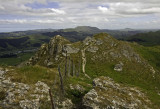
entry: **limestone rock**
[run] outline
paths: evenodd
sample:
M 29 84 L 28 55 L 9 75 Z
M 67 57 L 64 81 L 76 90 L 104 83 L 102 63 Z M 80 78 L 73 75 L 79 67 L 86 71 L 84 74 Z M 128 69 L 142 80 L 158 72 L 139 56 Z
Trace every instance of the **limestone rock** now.
M 4 70 L 0 70 L 0 76 L 3 76 L 6 72 Z
M 72 109 L 74 106 L 71 100 L 69 99 L 64 100 L 61 104 L 63 104 L 61 106 L 63 107 L 60 109 Z
M 110 78 L 108 77 L 100 77 L 93 80 L 94 87 L 95 88 L 91 90 L 84 96 L 83 101 L 84 108 L 89 109 L 119 109 L 123 108 L 130 109 L 136 109 L 141 108 L 150 109 L 151 107 L 150 108 L 151 103 L 150 100 L 148 100 L 147 96 L 138 89 L 138 88 L 126 86 L 121 84 L 119 84 L 115 82 Z
M 76 90 L 82 93 L 86 90 L 83 88 L 84 87 L 78 84 L 74 85 L 70 84 L 69 86 L 71 90 Z
M 63 47 L 64 51 L 65 51 L 70 54 L 74 53 L 78 53 L 79 52 L 79 48 L 72 47 L 70 43 L 70 45 L 68 44 Z
M 121 64 L 116 64 L 114 68 L 114 70 L 119 72 L 123 70 L 123 63 L 119 63 Z
M 96 52 L 97 52 L 99 48 L 96 46 L 91 46 L 85 50 L 87 50 L 87 51 L 95 53 Z
M 42 105 L 44 107 L 42 103 L 41 105 L 41 101 L 48 103 L 48 102 L 50 103 L 49 89 L 48 85 L 43 82 L 39 81 L 37 83 L 30 85 L 22 83 L 14 82 L 10 81 L 10 79 L 9 79 L 4 76 L 0 75 L 0 94 L 5 94 L 2 96 L 0 95 L 0 107 L 4 108 L 5 109 L 40 109 Z M 74 105 L 70 99 L 66 99 L 66 97 L 64 100 L 60 99 L 58 95 L 54 95 L 56 96 L 55 103 L 56 103 L 55 105 L 57 106 L 56 109 L 59 109 L 58 105 L 59 107 L 60 105 L 61 109 L 71 109 L 75 106 Z M 83 90 L 83 87 L 79 85 L 76 85 L 75 88 L 79 90 Z M 0 72 L 4 72 L 4 70 L 0 70 Z M 47 105 L 49 104 L 45 104 L 45 106 Z
M 5 92 L 5 96 L 3 98 L 0 102 L 0 107 L 8 108 L 12 107 L 12 109 L 16 109 L 21 107 L 23 109 L 39 109 L 40 104 L 40 100 L 44 100 L 47 101 L 49 100 L 49 96 L 48 91 L 49 87 L 45 83 L 38 81 L 35 85 L 31 85 L 31 86 L 27 84 L 15 82 L 10 81 L 10 79 L 9 79 L 4 76 L 0 76 L 1 77 L 0 82 L 0 91 L 3 92 L 1 91 Z M 3 72 L 2 70 L 1 72 Z
M 99 39 L 99 40 L 96 41 L 96 45 L 100 45 L 103 44 L 103 41 Z
M 26 109 L 39 109 L 39 104 L 40 106 L 39 101 L 40 100 L 36 99 L 34 100 L 23 100 L 19 102 L 21 108 Z
M 45 62 L 47 65 L 47 67 L 51 67 L 53 64 L 53 62 Z
M 91 43 L 97 41 L 95 39 L 90 37 L 86 37 L 84 41 L 83 42 L 84 45 L 89 45 Z

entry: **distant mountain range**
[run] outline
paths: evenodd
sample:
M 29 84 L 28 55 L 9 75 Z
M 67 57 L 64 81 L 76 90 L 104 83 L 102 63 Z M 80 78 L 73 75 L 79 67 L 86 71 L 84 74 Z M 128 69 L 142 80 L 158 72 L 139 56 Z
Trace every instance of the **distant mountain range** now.
M 79 26 L 75 28 L 61 29 L 57 30 L 53 29 L 41 29 L 35 30 L 21 31 L 4 33 L 0 33 L 0 51 L 12 51 L 22 49 L 31 49 L 35 48 L 40 47 L 40 45 L 44 43 L 48 43 L 51 37 L 53 37 L 56 35 L 60 35 L 73 42 L 84 40 L 85 38 L 89 36 L 93 36 L 93 34 L 105 32 L 113 36 L 118 39 L 123 39 L 131 41 L 131 39 L 127 39 L 126 37 L 129 37 L 135 35 L 139 33 L 142 33 L 153 32 L 157 30 L 137 30 L 128 28 L 119 30 L 112 30 L 104 29 L 100 29 L 96 27 L 84 26 Z

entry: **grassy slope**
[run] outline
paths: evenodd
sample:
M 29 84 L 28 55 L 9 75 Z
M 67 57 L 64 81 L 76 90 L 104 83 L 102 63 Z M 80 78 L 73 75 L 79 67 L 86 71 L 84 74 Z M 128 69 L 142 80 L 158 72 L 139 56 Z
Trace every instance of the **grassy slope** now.
M 32 34 L 34 35 L 30 35 L 18 37 L 9 37 L 1 39 L 5 41 L 3 43 L 9 46 L 5 47 L 7 48 L 4 48 L 4 51 L 6 50 L 10 50 L 25 49 L 36 48 L 40 46 L 42 44 L 49 41 L 50 39 L 50 37 L 39 34 Z M 21 39 L 25 37 L 29 39 L 21 41 L 18 39 Z M 17 44 L 11 45 L 11 42 L 13 42 L 14 40 L 14 44 L 15 43 Z M 34 44 L 39 44 L 38 46 L 34 46 Z M 3 47 L 0 47 L 1 48 L 0 51 L 1 49 L 2 51 Z
M 102 61 L 98 60 L 94 62 L 91 60 L 92 54 L 88 54 L 86 69 L 87 74 L 92 78 L 91 80 L 83 76 L 80 78 L 84 78 L 82 79 L 72 78 L 68 81 L 73 84 L 73 83 L 77 84 L 78 83 L 87 87 L 88 89 L 90 88 L 92 87 L 90 86 L 89 88 L 86 86 L 89 86 L 86 84 L 92 84 L 92 80 L 97 77 L 102 76 L 108 76 L 114 79 L 116 82 L 126 84 L 130 86 L 135 86 L 140 88 L 147 94 L 154 104 L 155 106 L 160 107 L 160 97 L 157 93 L 159 89 L 160 90 L 160 75 L 158 72 L 155 76 L 155 79 L 153 78 L 151 73 L 145 70 L 143 72 L 142 66 L 135 65 L 137 64 L 133 62 L 130 62 L 127 64 L 122 72 L 117 72 L 113 70 L 114 68 L 115 62 L 107 62 L 106 60 Z M 159 50 L 160 50 L 159 47 L 151 47 L 149 48 L 138 45 L 135 47 L 134 47 L 137 52 L 145 59 L 150 61 L 149 63 L 159 70 L 158 68 L 160 67 L 156 66 L 160 61 L 160 58 L 158 57 L 160 53 Z M 157 87 L 157 89 L 154 88 Z M 85 82 L 85 85 L 84 84 Z
M 7 74 L 10 78 L 11 76 L 11 80 L 15 82 L 20 82 L 30 84 L 34 84 L 39 81 L 42 81 L 46 83 L 50 86 L 53 85 L 56 73 L 56 70 L 54 69 L 50 69 L 40 66 L 26 66 L 19 68 L 15 68 L 14 71 L 15 73 L 11 73 L 13 72 L 12 70 L 11 72 Z
M 0 58 L 0 64 L 1 66 L 5 66 L 9 65 L 10 66 L 14 66 L 19 64 L 27 60 L 32 56 L 35 54 L 33 53 L 21 53 L 17 55 L 19 56 L 18 57 L 8 58 Z
M 156 79 L 153 81 L 157 81 L 157 85 L 154 84 L 150 84 L 152 83 L 149 84 L 153 87 L 154 85 L 156 86 L 160 86 L 159 83 L 160 85 L 159 79 L 160 81 L 160 71 L 159 73 L 160 69 L 160 56 L 159 58 L 160 54 L 160 46 L 156 46 L 146 47 L 136 44 L 132 44 L 132 48 L 133 46 L 135 50 L 144 58 L 157 70 L 158 70 L 158 73 L 156 75 Z M 160 96 L 156 96 L 158 95 L 151 89 L 148 89 L 147 91 L 149 94 L 151 98 L 155 103 L 159 105 L 160 108 Z M 148 82 L 151 82 L 149 81 L 145 80 Z M 150 86 L 145 86 L 148 87 Z
M 136 51 L 140 54 L 153 66 L 160 71 L 160 46 L 155 46 L 145 47 L 141 45 L 136 44 L 132 44 L 132 47 L 134 47 Z
M 160 45 L 160 31 L 156 31 L 156 32 L 140 33 L 129 37 L 125 40 L 132 41 L 133 41 L 145 46 L 153 46 Z
M 105 61 L 103 62 L 98 60 L 94 62 L 90 59 L 90 58 L 92 54 L 88 54 L 86 70 L 86 73 L 92 78 L 90 79 L 87 78 L 81 73 L 79 78 L 75 77 L 71 77 L 67 79 L 65 79 L 65 87 L 69 84 L 77 84 L 77 83 L 81 85 L 86 89 L 85 93 L 81 94 L 78 92 L 76 92 L 66 88 L 67 96 L 73 100 L 75 104 L 76 103 L 80 101 L 82 96 L 90 89 L 92 88 L 92 80 L 97 77 L 100 76 L 108 76 L 114 79 L 116 82 L 126 84 L 132 86 L 136 86 L 141 88 L 149 97 L 156 106 L 160 107 L 160 97 L 157 93 L 157 91 L 155 88 L 156 86 L 159 90 L 160 88 L 160 74 L 156 74 L 154 79 L 152 78 L 150 73 L 149 72 L 137 73 L 141 66 L 137 66 L 133 63 L 127 64 L 130 66 L 126 66 L 127 70 L 125 70 L 122 72 L 117 72 L 113 70 L 115 63 Z M 46 73 L 50 69 L 47 69 L 43 67 L 39 67 L 33 66 L 35 67 L 30 67 L 18 68 L 14 71 L 16 72 L 13 76 L 15 81 L 19 81 L 19 77 L 21 81 L 27 83 L 32 84 L 39 80 L 46 81 L 48 81 L 48 83 L 53 83 L 54 77 L 55 79 L 55 74 L 58 75 L 56 72 L 58 71 L 56 70 L 52 71 L 52 69 L 51 68 L 51 73 Z M 139 54 L 147 60 L 148 60 L 150 64 L 154 66 L 155 68 L 159 69 L 157 65 L 158 65 L 160 57 L 159 59 L 158 55 L 160 50 L 159 47 L 145 47 L 137 45 L 131 44 Z M 62 67 L 62 72 L 63 74 L 64 70 Z M 135 70 L 130 70 L 130 68 L 133 69 L 135 68 Z M 57 87 L 59 87 L 59 84 L 57 84 Z M 47 77 L 44 76 L 47 75 Z M 79 45 L 74 45 L 77 46 Z

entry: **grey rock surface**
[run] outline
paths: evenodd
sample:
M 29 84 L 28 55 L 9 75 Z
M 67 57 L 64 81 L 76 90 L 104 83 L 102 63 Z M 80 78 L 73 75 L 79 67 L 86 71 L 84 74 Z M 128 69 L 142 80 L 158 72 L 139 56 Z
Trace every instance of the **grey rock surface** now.
M 118 63 L 120 64 L 116 64 L 114 68 L 114 70 L 119 72 L 123 70 L 123 63 Z
M 141 92 L 138 88 L 134 87 L 131 87 L 119 84 L 113 81 L 111 78 L 107 77 L 100 77 L 93 80 L 93 82 L 94 88 L 87 93 L 84 97 L 83 100 L 83 104 L 86 109 L 123 109 L 121 108 L 130 109 L 138 109 L 142 108 L 147 109 L 151 109 L 150 104 L 151 106 L 151 102 L 150 101 L 145 94 Z

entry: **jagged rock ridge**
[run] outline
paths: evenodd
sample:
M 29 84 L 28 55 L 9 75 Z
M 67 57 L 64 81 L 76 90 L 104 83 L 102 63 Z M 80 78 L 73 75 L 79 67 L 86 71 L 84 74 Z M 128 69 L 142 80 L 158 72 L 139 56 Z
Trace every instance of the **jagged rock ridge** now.
M 86 108 L 101 109 L 106 108 L 110 109 L 119 108 L 149 108 L 152 104 L 145 94 L 141 92 L 138 88 L 125 86 L 116 83 L 109 78 L 103 77 L 98 76 L 104 75 L 102 76 L 109 76 L 106 74 L 108 71 L 112 71 L 112 73 L 116 73 L 125 74 L 129 76 L 134 74 L 138 75 L 141 79 L 145 81 L 146 75 L 154 80 L 156 71 L 151 65 L 138 54 L 134 50 L 129 43 L 117 40 L 105 33 L 101 33 L 96 35 L 92 37 L 87 37 L 84 41 L 73 43 L 65 39 L 61 36 L 56 36 L 47 44 L 42 45 L 38 52 L 29 60 L 28 65 L 36 65 L 36 64 L 48 67 L 64 66 L 67 60 L 67 66 L 68 75 L 72 75 L 72 76 L 76 75 L 77 70 L 89 79 L 97 78 L 98 77 L 100 78 L 94 80 L 95 87 L 86 94 L 83 98 L 82 105 Z M 114 93 L 116 97 L 112 97 L 113 93 Z M 74 91 L 74 88 L 69 85 Z M 81 64 L 79 67 L 79 62 Z M 72 69 L 72 74 L 71 73 Z M 79 88 L 82 89 L 84 88 Z
M 49 67 L 56 67 L 58 64 L 63 63 L 66 55 L 66 52 L 68 57 L 74 57 L 72 60 L 76 62 L 74 63 L 78 63 L 77 61 L 79 58 L 82 62 L 82 70 L 84 74 L 85 72 L 85 67 L 87 63 L 87 61 L 98 62 L 103 61 L 101 62 L 109 63 L 113 63 L 115 66 L 114 70 L 117 71 L 121 71 L 126 69 L 132 69 L 128 67 L 128 66 L 132 66 L 133 67 L 131 68 L 135 70 L 137 66 L 142 66 L 147 72 L 149 71 L 154 77 L 155 71 L 143 58 L 141 58 L 127 42 L 122 42 L 117 40 L 113 38 L 109 35 L 105 33 L 100 33 L 102 34 L 98 34 L 91 38 L 92 37 L 87 37 L 84 41 L 80 42 L 72 43 L 61 36 L 58 35 L 52 38 L 49 44 L 43 44 L 39 50 L 35 55 L 35 56 L 31 58 L 27 64 L 32 65 L 38 64 L 41 65 Z M 135 66 L 131 65 L 134 64 Z M 137 71 L 139 71 L 138 68 Z

